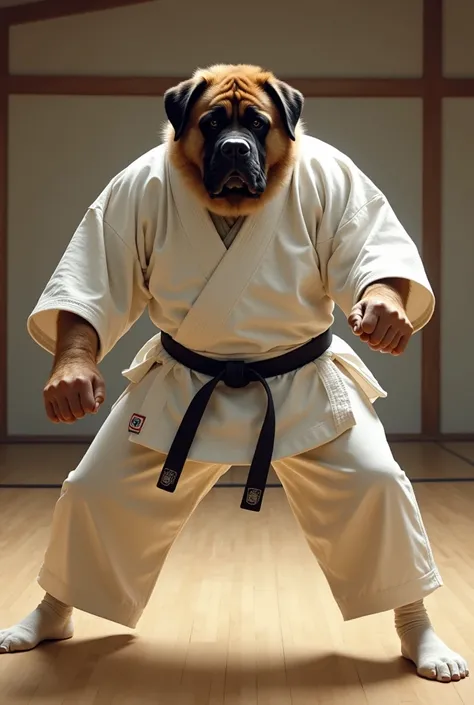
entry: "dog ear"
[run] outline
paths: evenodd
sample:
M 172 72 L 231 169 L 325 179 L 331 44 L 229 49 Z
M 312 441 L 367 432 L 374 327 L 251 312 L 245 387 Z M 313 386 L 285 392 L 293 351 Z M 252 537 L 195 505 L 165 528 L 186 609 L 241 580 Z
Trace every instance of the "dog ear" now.
M 167 90 L 164 95 L 164 105 L 167 116 L 175 131 L 175 135 L 174 140 L 177 141 L 181 138 L 188 122 L 192 108 L 208 86 L 206 79 L 202 79 L 197 82 L 194 78 L 182 82 L 176 86 Z
M 300 92 L 284 82 L 276 79 L 264 82 L 263 88 L 272 100 L 279 112 L 284 125 L 288 134 L 293 141 L 295 140 L 295 129 L 302 112 L 304 101 L 304 97 Z

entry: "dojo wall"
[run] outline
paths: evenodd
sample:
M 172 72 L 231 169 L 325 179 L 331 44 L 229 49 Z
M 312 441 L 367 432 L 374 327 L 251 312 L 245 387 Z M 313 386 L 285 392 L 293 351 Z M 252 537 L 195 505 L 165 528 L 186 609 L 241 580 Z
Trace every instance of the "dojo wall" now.
M 474 302 L 474 223 L 472 212 L 474 185 L 473 165 L 474 161 L 474 98 L 445 98 L 443 103 L 443 239 L 442 274 L 443 278 L 442 315 L 442 385 L 441 430 L 445 433 L 474 433 L 474 376 L 472 372 L 472 362 L 474 358 L 474 317 L 472 313 Z M 474 78 L 474 3 L 463 0 L 445 0 L 444 76 L 454 78 Z
M 282 76 L 369 77 L 420 77 L 422 69 L 422 0 L 339 0 L 332 4 L 321 0 L 295 0 L 289 9 L 268 11 L 276 3 L 241 1 L 237 15 L 234 7 L 213 1 L 184 7 L 178 3 L 165 1 L 16 26 L 10 29 L 10 73 L 15 74 L 125 76 L 186 76 L 198 65 L 224 61 L 246 61 L 266 64 Z M 85 436 L 95 433 L 124 383 L 119 373 L 154 330 L 145 316 L 106 359 L 102 367 L 108 384 L 108 401 L 100 414 L 71 426 L 52 426 L 44 417 L 41 393 L 52 359 L 32 342 L 25 330 L 26 319 L 89 203 L 116 172 L 157 142 L 164 115 L 161 98 L 136 97 L 12 95 L 9 101 L 8 248 L 8 433 L 12 435 Z M 421 250 L 422 138 L 422 107 L 420 98 L 307 98 L 304 117 L 308 132 L 334 144 L 351 156 L 385 192 Z M 469 348 L 462 343 L 467 335 L 473 345 L 474 332 L 464 325 L 457 294 L 473 284 L 459 280 L 459 265 L 468 272 L 474 258 L 468 199 L 463 201 L 458 184 L 469 194 L 471 153 L 468 144 L 474 102 L 447 100 L 445 108 L 444 255 L 443 332 L 451 341 L 443 347 L 443 431 L 474 432 L 473 383 L 467 379 Z M 414 338 L 406 355 L 398 359 L 373 353 L 354 339 L 340 315 L 336 331 L 352 343 L 390 394 L 376 405 L 389 433 L 414 434 L 421 432 L 421 336 Z M 461 0 L 452 3 L 446 46 L 446 71 L 474 75 L 473 39 L 466 27 L 473 26 L 472 19 L 459 15 L 467 10 Z M 457 44 L 459 35 L 466 46 L 462 52 Z M 220 31 L 211 29 L 217 16 Z

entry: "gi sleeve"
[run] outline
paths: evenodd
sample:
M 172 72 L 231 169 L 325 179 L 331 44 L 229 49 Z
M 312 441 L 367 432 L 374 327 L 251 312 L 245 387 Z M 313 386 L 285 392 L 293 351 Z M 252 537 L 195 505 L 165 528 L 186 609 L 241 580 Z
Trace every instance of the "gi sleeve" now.
M 144 280 L 143 269 L 138 257 L 134 233 L 127 232 L 125 238 L 107 222 L 103 209 L 94 204 L 89 209 L 78 227 L 27 322 L 28 331 L 36 343 L 54 355 L 57 335 L 56 327 L 58 312 L 62 310 L 74 313 L 86 320 L 97 332 L 99 340 L 98 362 L 103 359 L 143 312 L 151 298 Z
M 434 311 L 435 299 L 417 248 L 396 216 L 383 193 L 379 192 L 338 227 L 333 237 L 321 246 L 325 284 L 326 291 L 330 297 L 343 311 L 347 317 L 368 285 L 386 278 L 402 278 L 410 281 L 410 291 L 406 309 L 407 315 L 416 332 L 428 323 Z

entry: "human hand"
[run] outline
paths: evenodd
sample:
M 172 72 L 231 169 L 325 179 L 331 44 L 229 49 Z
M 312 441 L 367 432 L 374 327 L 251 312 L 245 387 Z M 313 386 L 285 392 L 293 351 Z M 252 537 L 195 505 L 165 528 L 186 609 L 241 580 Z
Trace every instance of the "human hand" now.
M 96 413 L 105 399 L 105 382 L 96 364 L 92 359 L 75 356 L 68 359 L 62 359 L 53 369 L 43 393 L 45 407 L 48 418 L 54 423 L 72 423 L 90 413 Z
M 348 322 L 355 334 L 373 350 L 398 356 L 404 352 L 413 333 L 413 328 L 407 316 L 404 306 L 397 296 L 390 292 L 377 295 L 373 294 L 362 298 L 353 308 L 348 318 Z

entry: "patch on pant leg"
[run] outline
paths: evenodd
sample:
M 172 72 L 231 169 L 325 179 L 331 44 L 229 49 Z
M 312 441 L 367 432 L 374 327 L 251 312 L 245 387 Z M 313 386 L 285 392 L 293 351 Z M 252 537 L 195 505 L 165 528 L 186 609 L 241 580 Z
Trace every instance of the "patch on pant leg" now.
M 132 414 L 129 423 L 128 430 L 132 433 L 139 434 L 142 429 L 146 419 L 146 417 L 139 414 Z

